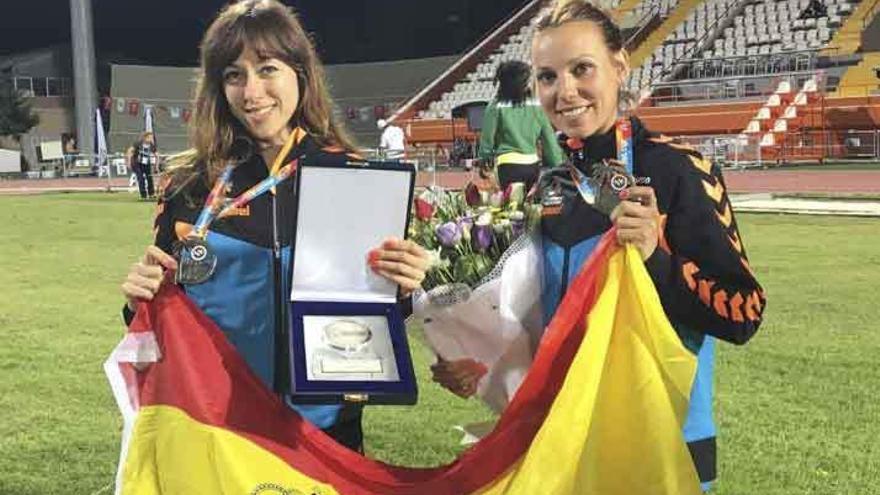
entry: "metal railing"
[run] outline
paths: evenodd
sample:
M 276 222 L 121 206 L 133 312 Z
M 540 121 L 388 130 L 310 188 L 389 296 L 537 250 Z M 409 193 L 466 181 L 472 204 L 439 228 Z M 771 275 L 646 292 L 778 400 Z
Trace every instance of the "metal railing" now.
M 685 59 L 676 63 L 676 67 L 685 73 L 686 77 L 678 79 L 674 82 L 690 84 L 701 82 L 707 79 L 717 79 L 805 72 L 816 71 L 819 65 L 818 60 L 823 49 L 807 49 L 763 54 L 741 55 L 709 59 L 699 58 Z
M 878 10 L 880 10 L 880 0 L 874 0 L 868 11 L 865 17 L 863 17 L 862 22 L 861 31 L 864 31 L 865 29 L 870 23 L 872 21 Z
M 785 80 L 789 81 L 793 92 L 797 92 L 805 80 L 811 77 L 821 75 L 823 71 L 791 72 L 779 74 L 774 74 L 769 84 L 765 84 L 763 88 L 758 89 L 757 85 L 760 81 L 766 83 L 769 75 L 756 75 L 713 79 L 681 81 L 671 81 L 657 85 L 653 90 L 652 96 L 644 99 L 642 104 L 646 106 L 660 106 L 678 104 L 691 104 L 722 100 L 731 100 L 744 101 L 744 99 L 763 100 L 775 92 L 780 82 Z M 826 77 L 817 77 L 817 91 L 825 93 L 826 89 Z
M 700 60 L 695 55 L 705 49 L 706 43 L 713 41 L 717 38 L 719 33 L 723 32 L 723 28 L 732 23 L 734 16 L 744 8 L 743 4 L 735 3 L 729 6 L 722 16 L 716 18 L 710 26 L 708 26 L 702 36 L 696 40 L 694 44 L 690 49 L 686 49 L 683 55 L 684 59 L 668 66 L 664 66 L 658 76 L 650 78 L 647 85 L 643 85 L 640 89 L 644 88 L 648 88 L 652 89 L 658 82 L 661 83 L 669 78 L 674 78 L 682 69 L 681 63 L 688 60 Z M 665 45 L 661 42 L 661 46 Z
M 779 144 L 776 161 L 780 162 L 801 161 L 852 160 L 877 161 L 880 157 L 880 130 L 805 130 L 784 135 L 783 142 Z
M 724 135 L 712 134 L 710 135 L 697 135 L 679 136 L 678 139 L 696 149 L 706 158 L 723 167 L 740 169 L 763 166 L 764 162 L 760 145 L 760 135 Z
M 725 168 L 743 169 L 757 167 L 770 167 L 784 163 L 797 162 L 854 161 L 880 162 L 880 130 L 803 130 L 786 134 L 782 138 L 782 142 L 772 146 L 760 146 L 761 134 L 678 136 L 679 140 L 692 146 L 709 159 Z
M 450 143 L 444 142 L 421 142 L 416 145 L 406 145 L 403 161 L 416 165 L 418 171 L 428 171 L 436 169 L 471 168 L 476 159 L 473 142 L 470 146 L 460 149 L 454 149 Z M 360 148 L 359 152 L 361 156 L 369 160 L 383 160 L 388 158 L 384 150 L 377 148 Z

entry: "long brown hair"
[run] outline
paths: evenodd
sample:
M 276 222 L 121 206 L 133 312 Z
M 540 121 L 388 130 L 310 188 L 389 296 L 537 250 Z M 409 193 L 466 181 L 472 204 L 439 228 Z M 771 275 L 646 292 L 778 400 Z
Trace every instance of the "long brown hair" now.
M 216 177 L 230 156 L 234 139 L 246 134 L 245 129 L 232 114 L 224 93 L 223 72 L 247 48 L 252 48 L 262 57 L 279 59 L 295 70 L 299 86 L 300 102 L 291 120 L 292 126 L 303 128 L 321 147 L 334 147 L 355 153 L 356 147 L 344 129 L 333 117 L 332 102 L 327 90 L 323 68 L 309 36 L 304 30 L 294 10 L 275 0 L 242 0 L 223 9 L 207 30 L 200 46 L 200 68 L 195 92 L 193 117 L 190 124 L 190 137 L 192 149 L 176 157 L 171 168 L 173 179 L 186 180 L 199 173 L 192 165 L 203 163 L 210 182 Z

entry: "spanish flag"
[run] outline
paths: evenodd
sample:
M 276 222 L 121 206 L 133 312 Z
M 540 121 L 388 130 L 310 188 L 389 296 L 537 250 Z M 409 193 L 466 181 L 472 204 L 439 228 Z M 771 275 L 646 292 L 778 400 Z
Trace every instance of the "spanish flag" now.
M 341 446 L 284 405 L 251 371 L 218 329 L 178 288 L 168 284 L 152 302 L 139 308 L 128 336 L 104 365 L 125 421 L 116 489 L 120 494 L 285 494 L 320 495 L 343 494 L 502 494 L 695 495 L 701 493 L 697 475 L 681 433 L 697 359 L 684 348 L 665 316 L 650 279 L 634 247 L 618 248 L 612 236 L 606 236 L 575 280 L 546 331 L 528 375 L 492 432 L 448 465 L 432 468 L 397 467 L 371 460 Z M 137 373 L 126 361 L 137 361 L 144 342 L 154 342 L 162 357 L 145 370 Z

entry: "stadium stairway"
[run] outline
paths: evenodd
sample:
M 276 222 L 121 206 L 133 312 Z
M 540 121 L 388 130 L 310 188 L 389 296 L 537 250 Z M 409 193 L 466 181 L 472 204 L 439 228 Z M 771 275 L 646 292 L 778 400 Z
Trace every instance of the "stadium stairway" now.
M 880 4 L 879 0 L 863 0 L 846 20 L 839 30 L 835 33 L 828 45 L 827 55 L 834 56 L 850 55 L 856 53 L 859 49 L 861 45 L 861 35 L 864 28 L 878 12 Z
M 808 146 L 785 138 L 792 135 L 804 128 L 819 128 L 824 125 L 822 121 L 822 100 L 815 75 L 804 82 L 802 87 L 794 94 L 788 80 L 780 81 L 775 92 L 771 95 L 742 132 L 742 134 L 760 135 L 761 157 L 770 160 L 785 157 L 786 159 L 801 160 L 814 160 L 823 158 L 822 143 L 812 143 Z
M 849 68 L 843 75 L 835 92 L 830 95 L 834 97 L 853 96 L 866 96 L 878 88 L 878 80 L 876 76 L 874 68 L 880 66 L 880 52 L 864 53 L 862 60 L 855 66 Z
M 630 66 L 633 68 L 639 67 L 644 61 L 667 37 L 671 33 L 684 21 L 688 15 L 703 0 L 681 0 L 675 7 L 667 18 L 636 48 L 630 53 Z

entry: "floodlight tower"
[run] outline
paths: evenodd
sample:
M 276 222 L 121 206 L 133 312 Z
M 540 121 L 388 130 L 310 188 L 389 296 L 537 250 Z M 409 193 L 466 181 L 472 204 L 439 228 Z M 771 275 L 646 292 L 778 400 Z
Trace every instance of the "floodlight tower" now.
M 80 152 L 92 160 L 94 156 L 95 123 L 93 119 L 97 98 L 96 71 L 91 0 L 70 0 L 71 20 L 71 41 L 73 61 L 74 87 L 77 138 L 77 142 Z

